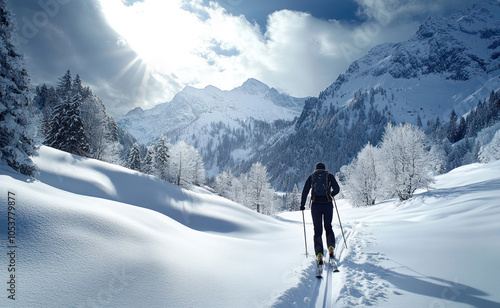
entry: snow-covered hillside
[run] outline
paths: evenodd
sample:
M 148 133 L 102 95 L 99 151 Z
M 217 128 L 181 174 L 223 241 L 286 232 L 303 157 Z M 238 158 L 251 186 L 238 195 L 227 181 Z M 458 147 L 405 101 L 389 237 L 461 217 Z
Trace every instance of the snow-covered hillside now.
M 124 116 L 118 119 L 118 124 L 127 130 L 142 143 L 148 144 L 156 140 L 163 134 L 171 141 L 182 140 L 198 148 L 203 156 L 210 175 L 218 175 L 220 168 L 225 169 L 233 166 L 232 160 L 238 161 L 257 148 L 283 128 L 280 126 L 290 127 L 292 120 L 300 115 L 305 99 L 296 98 L 283 94 L 255 79 L 249 79 L 241 86 L 229 91 L 224 91 L 212 86 L 201 89 L 187 87 L 175 96 L 171 102 L 160 104 L 150 110 L 143 110 L 139 107 L 131 111 Z
M 33 181 L 12 171 L 4 165 L 0 166 L 0 193 L 2 197 L 0 232 L 3 260 L 3 278 L 14 293 L 5 288 L 0 299 L 0 307 L 349 307 L 358 306 L 393 307 L 498 307 L 500 303 L 499 235 L 500 231 L 500 161 L 465 166 L 438 177 L 434 188 L 415 195 L 413 199 L 403 203 L 392 201 L 369 207 L 353 208 L 343 200 L 337 201 L 345 232 L 348 248 L 343 243 L 339 228 L 335 225 L 340 273 L 326 275 L 322 280 L 315 279 L 313 258 L 305 258 L 301 212 L 283 213 L 276 219 L 260 215 L 199 188 L 184 190 L 149 176 L 117 166 L 68 154 L 43 146 L 35 161 L 41 170 L 38 180 Z M 313 251 L 310 215 L 306 209 L 308 252 Z M 9 242 L 7 227 L 15 226 Z M 15 217 L 14 224 L 7 225 L 8 217 Z M 15 302 L 7 297 L 14 294 Z
M 68 154 L 43 146 L 35 162 L 40 168 L 39 180 L 31 181 L 0 166 L 0 189 L 2 197 L 0 232 L 2 247 L 2 281 L 8 282 L 7 229 L 7 196 L 15 200 L 15 246 L 15 302 L 9 299 L 5 287 L 0 298 L 0 307 L 250 307 L 269 306 L 275 295 L 293 285 L 296 279 L 293 271 L 305 262 L 299 251 L 303 244 L 300 240 L 301 230 L 293 226 L 259 214 L 200 189 L 196 192 L 184 190 L 154 178 L 117 166 Z M 285 246 L 288 251 L 298 251 L 284 260 L 280 256 Z

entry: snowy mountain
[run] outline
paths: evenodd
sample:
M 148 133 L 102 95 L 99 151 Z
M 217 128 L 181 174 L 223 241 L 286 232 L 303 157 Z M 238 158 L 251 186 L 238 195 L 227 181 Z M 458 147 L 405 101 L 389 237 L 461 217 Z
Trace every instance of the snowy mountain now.
M 337 200 L 348 247 L 344 245 L 338 224 L 333 225 L 337 238 L 336 252 L 340 273 L 326 274 L 321 281 L 314 277 L 315 260 L 305 257 L 301 212 L 283 213 L 277 219 L 261 215 L 200 188 L 185 190 L 149 176 L 118 166 L 43 147 L 34 161 L 41 171 L 35 181 L 14 171 L 5 164 L 0 164 L 0 193 L 10 206 L 1 206 L 0 233 L 6 286 L 0 299 L 0 307 L 351 307 L 355 306 L 394 307 L 410 306 L 421 307 L 498 307 L 500 300 L 498 285 L 500 248 L 498 241 L 500 212 L 499 201 L 500 162 L 464 166 L 438 178 L 434 188 L 418 193 L 408 202 L 389 201 L 369 207 L 353 208 L 344 200 Z M 307 250 L 313 251 L 311 214 L 306 210 Z
M 367 55 L 351 64 L 346 73 L 339 76 L 337 80 L 320 95 L 322 108 L 330 105 L 343 106 L 351 104 L 354 92 L 383 88 L 386 99 L 376 97 L 373 104 L 382 108 L 386 108 L 396 122 L 410 122 L 415 124 L 419 114 L 425 126 L 426 119 L 447 118 L 453 107 L 459 116 L 465 114 L 481 100 L 487 97 L 491 91 L 499 88 L 500 56 L 500 5 L 497 1 L 467 8 L 445 18 L 434 18 L 430 17 L 423 22 L 414 36 L 405 42 L 382 44 L 372 49 Z
M 479 101 L 488 98 L 490 91 L 500 89 L 500 3 L 492 2 L 466 8 L 446 18 L 429 18 L 423 21 L 415 35 L 405 42 L 383 44 L 374 48 L 365 56 L 351 64 L 348 70 L 316 98 L 307 99 L 302 113 L 295 126 L 295 132 L 252 159 L 266 165 L 273 179 L 276 188 L 291 191 L 294 184 L 303 182 L 317 161 L 324 161 L 332 172 L 338 172 L 341 166 L 348 164 L 359 150 L 368 142 L 375 144 L 380 140 L 384 127 L 388 121 L 407 122 L 425 127 L 429 121 L 448 119 L 453 108 L 459 117 L 469 112 Z
M 290 126 L 295 117 L 299 117 L 305 99 L 298 99 L 281 93 L 254 79 L 249 79 L 241 86 L 229 91 L 224 91 L 212 86 L 201 89 L 187 87 L 175 96 L 171 102 L 160 104 L 149 110 L 143 110 L 139 107 L 131 111 L 118 120 L 118 124 L 129 132 L 141 142 L 147 144 L 153 142 L 163 134 L 171 141 L 182 140 L 198 148 L 204 157 L 207 170 L 213 169 L 212 175 L 233 165 L 235 161 L 246 157 L 250 152 L 283 129 Z

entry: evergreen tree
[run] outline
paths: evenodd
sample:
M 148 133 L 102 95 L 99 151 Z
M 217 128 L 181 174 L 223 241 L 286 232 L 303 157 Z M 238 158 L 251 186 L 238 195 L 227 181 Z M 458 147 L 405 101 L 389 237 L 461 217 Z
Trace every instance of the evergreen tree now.
M 421 120 L 420 114 L 418 114 L 416 126 L 421 128 L 423 127 L 422 118 Z
M 293 189 L 290 195 L 288 196 L 287 201 L 287 205 L 286 210 L 289 211 L 297 211 L 300 209 L 301 195 L 301 194 L 298 189 L 297 184 L 295 184 Z
M 62 101 L 65 101 L 73 96 L 73 83 L 71 73 L 69 69 L 65 74 L 65 75 L 59 78 L 59 82 L 58 82 L 56 90 L 57 90 L 58 94 Z
M 49 131 L 44 143 L 47 145 L 66 152 L 82 156 L 89 156 L 90 150 L 90 145 L 85 132 L 83 123 L 80 112 L 81 97 L 77 94 L 73 95 L 73 96 L 57 106 L 54 110 L 54 114 L 49 126 Z
M 147 148 L 147 150 L 146 155 L 143 162 L 142 163 L 142 169 L 141 171 L 147 174 L 151 175 L 155 175 L 155 162 L 154 158 L 155 156 L 154 146 L 151 146 Z
M 73 93 L 76 93 L 83 97 L 84 91 L 84 90 L 80 76 L 77 74 L 72 84 L 72 86 L 71 88 Z
M 169 151 L 170 145 L 167 139 L 163 134 L 157 141 L 154 146 L 154 171 L 157 176 L 162 179 L 168 181 L 171 179 L 171 175 L 169 171 L 169 160 L 170 156 Z
M 30 157 L 36 154 L 36 145 L 34 139 L 35 126 L 31 119 L 30 109 L 30 104 L 29 77 L 24 63 L 22 54 L 18 51 L 16 43 L 13 37 L 15 27 L 13 23 L 12 15 L 8 8 L 5 0 L 0 0 L 0 160 L 4 162 L 15 170 L 25 175 L 33 176 L 36 170 L 36 168 Z
M 141 171 L 142 167 L 141 164 L 141 152 L 138 143 L 135 143 L 130 151 L 127 161 L 127 167 L 133 170 L 140 171 Z
M 447 137 L 450 142 L 454 143 L 458 141 L 458 128 L 457 123 L 458 117 L 454 109 L 451 112 L 448 126 L 447 133 Z
M 59 98 L 56 90 L 52 87 L 43 84 L 42 86 L 37 86 L 34 99 L 34 105 L 39 111 L 38 128 L 39 126 L 39 137 L 44 139 L 48 131 L 49 124 L 52 117 L 54 107 L 59 104 Z
M 466 126 L 466 122 L 464 117 L 461 117 L 460 120 L 457 130 L 457 141 L 462 140 L 466 135 L 466 130 L 467 130 Z

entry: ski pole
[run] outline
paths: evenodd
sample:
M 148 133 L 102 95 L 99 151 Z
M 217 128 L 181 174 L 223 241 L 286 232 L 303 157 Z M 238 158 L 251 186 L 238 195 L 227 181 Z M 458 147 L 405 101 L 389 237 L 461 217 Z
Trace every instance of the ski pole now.
M 306 234 L 305 221 L 304 214 L 304 210 L 302 210 L 303 221 L 304 231 L 305 248 L 306 252 L 306 258 L 308 257 L 307 246 Z
M 344 233 L 342 226 L 342 225 L 339 214 L 335 199 L 334 196 L 333 198 L 335 205 L 336 210 L 339 221 L 339 222 L 341 229 L 344 241 L 346 248 L 348 248 L 347 245 Z

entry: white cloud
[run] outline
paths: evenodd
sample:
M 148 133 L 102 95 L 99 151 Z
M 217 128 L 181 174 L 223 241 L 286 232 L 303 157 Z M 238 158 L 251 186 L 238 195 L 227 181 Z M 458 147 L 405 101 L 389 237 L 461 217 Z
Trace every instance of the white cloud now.
M 332 20 L 320 20 L 306 13 L 286 10 L 277 11 L 270 15 L 264 33 L 257 24 L 252 24 L 243 16 L 234 16 L 212 1 L 209 6 L 204 6 L 202 0 L 144 0 L 127 7 L 121 0 L 100 0 L 103 11 L 111 26 L 126 39 L 128 43 L 148 65 L 152 77 L 157 79 L 156 88 L 144 90 L 157 92 L 147 96 L 157 103 L 170 99 L 183 87 L 189 85 L 199 87 L 213 85 L 226 90 L 236 87 L 248 78 L 253 77 L 295 96 L 316 96 L 337 78 L 352 61 L 362 56 L 372 47 L 383 42 L 405 40 L 416 30 L 418 25 L 416 21 L 401 21 L 402 16 L 438 10 L 439 6 L 432 1 L 390 0 L 356 0 L 360 5 L 360 13 L 367 17 L 365 22 L 355 26 Z

